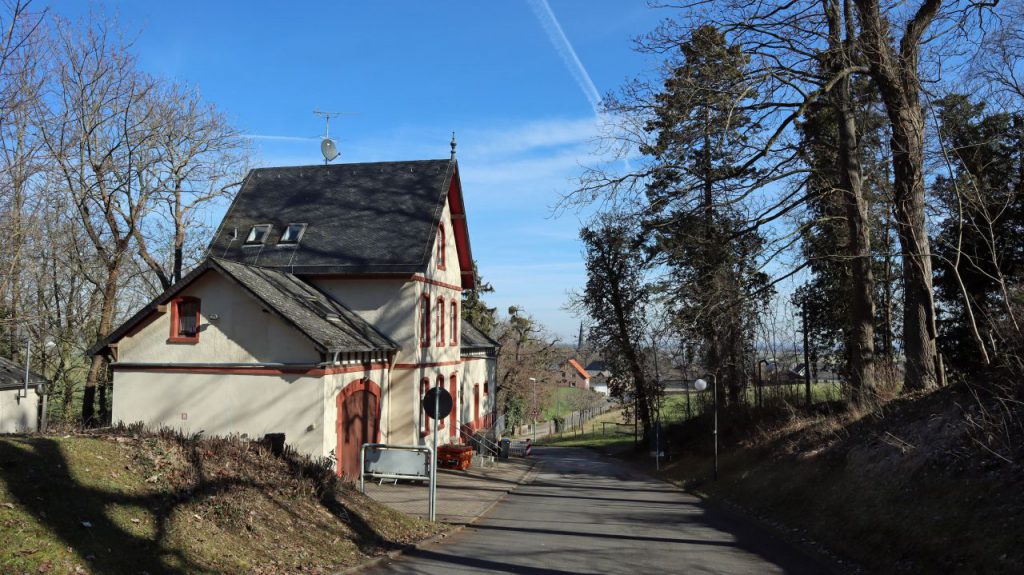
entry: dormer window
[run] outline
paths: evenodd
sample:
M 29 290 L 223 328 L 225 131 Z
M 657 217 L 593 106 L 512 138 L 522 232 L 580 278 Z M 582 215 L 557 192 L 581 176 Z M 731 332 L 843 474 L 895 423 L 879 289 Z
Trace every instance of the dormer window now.
M 437 257 L 436 255 L 438 269 L 446 269 L 446 264 L 445 258 L 446 254 L 446 237 L 444 224 L 443 223 L 438 226 L 437 245 Z
M 254 245 L 264 244 L 267 237 L 271 229 L 271 224 L 259 224 L 252 227 L 245 241 L 245 244 Z
M 305 223 L 289 223 L 286 228 L 280 239 L 279 244 L 297 244 L 301 239 L 307 226 Z

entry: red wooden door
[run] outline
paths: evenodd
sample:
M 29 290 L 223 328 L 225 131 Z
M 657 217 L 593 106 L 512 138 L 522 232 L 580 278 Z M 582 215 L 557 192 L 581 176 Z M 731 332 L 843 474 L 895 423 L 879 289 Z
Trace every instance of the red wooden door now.
M 336 455 L 339 475 L 351 480 L 358 479 L 361 447 L 365 443 L 377 442 L 379 428 L 379 397 L 370 386 L 354 383 L 348 387 L 356 386 L 352 389 L 346 388 L 337 398 L 338 446 Z

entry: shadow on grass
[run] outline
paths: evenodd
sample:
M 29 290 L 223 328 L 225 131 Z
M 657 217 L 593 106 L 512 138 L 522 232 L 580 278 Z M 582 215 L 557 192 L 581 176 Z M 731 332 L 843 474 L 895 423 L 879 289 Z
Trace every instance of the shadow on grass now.
M 82 462 L 73 468 L 64 452 L 67 445 L 48 437 L 0 438 L 0 478 L 14 503 L 32 517 L 52 539 L 78 554 L 90 570 L 99 573 L 155 573 L 178 574 L 213 572 L 212 567 L 200 563 L 171 540 L 174 513 L 181 506 L 198 501 L 207 496 L 237 488 L 253 488 L 270 494 L 276 486 L 260 478 L 209 477 L 204 465 L 206 444 L 194 438 L 164 437 L 181 445 L 191 474 L 191 479 L 179 487 L 135 493 L 99 486 L 108 477 L 99 475 L 84 481 L 75 475 L 89 470 Z M 384 537 L 359 513 L 347 507 L 338 498 L 338 483 L 332 472 L 315 461 L 287 452 L 280 456 L 292 477 L 312 479 L 311 484 L 316 486 L 315 500 L 350 530 L 352 542 L 364 553 L 369 555 L 403 546 Z M 138 508 L 140 516 L 151 515 L 155 524 L 151 534 L 139 535 L 121 525 L 114 511 L 119 508 Z M 288 506 L 270 496 L 269 500 L 284 512 L 302 521 Z
M 140 572 L 178 574 L 208 571 L 200 565 L 194 563 L 179 550 L 171 547 L 167 541 L 167 526 L 180 498 L 163 493 L 130 495 L 86 485 L 72 476 L 68 463 L 58 442 L 47 438 L 23 438 L 0 441 L 0 473 L 11 496 L 43 526 L 70 548 L 74 549 L 94 571 L 108 573 L 136 573 Z M 112 520 L 109 514 L 113 506 L 129 506 L 142 508 L 153 514 L 157 523 L 157 532 L 154 538 L 141 537 L 127 531 Z

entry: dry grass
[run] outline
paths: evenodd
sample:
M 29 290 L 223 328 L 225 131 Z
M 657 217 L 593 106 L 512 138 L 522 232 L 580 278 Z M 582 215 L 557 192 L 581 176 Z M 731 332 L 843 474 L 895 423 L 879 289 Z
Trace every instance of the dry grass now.
M 122 429 L 100 433 L 66 433 L 62 435 L 6 437 L 0 443 L 0 572 L 117 573 L 330 573 L 435 533 L 438 527 L 389 511 L 339 482 L 321 462 L 287 453 L 275 456 L 265 445 L 234 439 L 196 440 L 167 433 L 153 435 Z
M 1009 438 L 1019 453 L 1024 435 L 1002 423 L 1009 418 L 993 416 L 1009 406 L 995 397 L 981 397 L 964 388 L 947 388 L 935 393 L 901 398 L 872 413 L 775 411 L 771 413 L 725 411 L 723 415 L 722 452 L 719 482 L 710 482 L 711 460 L 710 421 L 696 420 L 678 427 L 674 439 L 676 457 L 662 472 L 666 478 L 741 507 L 752 514 L 795 530 L 798 538 L 808 537 L 876 572 L 1016 573 L 1024 562 L 1024 497 L 1024 462 L 1003 449 Z

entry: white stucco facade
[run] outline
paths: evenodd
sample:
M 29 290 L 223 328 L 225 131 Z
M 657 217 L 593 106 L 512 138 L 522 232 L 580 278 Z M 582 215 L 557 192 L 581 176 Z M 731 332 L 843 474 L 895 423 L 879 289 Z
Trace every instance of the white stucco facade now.
M 8 389 L 0 390 L 0 433 L 20 433 L 38 430 L 38 415 L 39 397 L 34 388 L 29 388 L 28 397 L 19 397 L 23 390 L 19 389 Z
M 425 444 L 425 416 L 419 405 L 425 380 L 431 387 L 440 383 L 452 392 L 455 408 L 439 436 L 443 442 L 458 441 L 460 426 L 480 427 L 490 421 L 495 393 L 495 360 L 483 354 L 464 356 L 460 345 L 462 272 L 449 206 L 445 201 L 438 227 L 445 231 L 434 238 L 426 268 L 420 273 L 400 276 L 302 275 L 297 277 L 343 305 L 397 345 L 397 351 L 330 354 L 241 285 L 214 268 L 193 279 L 173 297 L 200 301 L 198 338 L 189 342 L 172 341 L 173 314 L 166 304 L 158 307 L 110 346 L 113 374 L 113 421 L 129 424 L 140 422 L 152 429 L 165 427 L 209 436 L 238 434 L 257 440 L 267 434 L 284 433 L 286 442 L 299 451 L 315 456 L 336 456 L 339 448 L 339 396 L 358 387 L 379 395 L 379 441 L 395 444 Z M 421 314 L 423 300 L 430 305 L 430 333 L 423 338 Z

